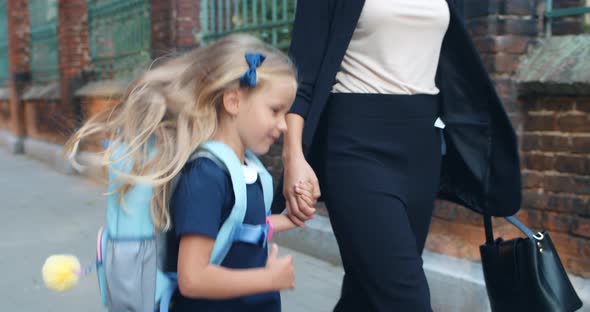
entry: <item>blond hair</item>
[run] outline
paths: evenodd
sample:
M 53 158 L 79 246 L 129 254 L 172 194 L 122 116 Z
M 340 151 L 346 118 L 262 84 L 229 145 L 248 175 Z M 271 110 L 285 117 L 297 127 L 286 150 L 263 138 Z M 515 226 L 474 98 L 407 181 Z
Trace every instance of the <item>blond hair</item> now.
M 166 200 L 170 182 L 181 170 L 193 151 L 202 143 L 211 138 L 217 128 L 218 114 L 221 110 L 224 91 L 240 88 L 239 78 L 248 70 L 245 53 L 263 53 L 266 57 L 264 62 L 257 70 L 257 85 L 264 84 L 278 77 L 291 77 L 295 80 L 295 68 L 286 55 L 250 35 L 231 35 L 220 39 L 208 46 L 196 49 L 186 54 L 169 60 L 146 72 L 130 85 L 129 91 L 112 111 L 107 110 L 89 119 L 66 143 L 65 151 L 74 164 L 79 165 L 74 160 L 82 140 L 95 138 L 97 135 L 106 134 L 110 137 L 110 144 L 102 154 L 100 166 L 110 166 L 123 159 L 134 162 L 130 172 L 120 172 L 121 186 L 115 191 L 121 198 L 137 183 L 154 185 L 154 192 L 150 209 L 151 216 L 156 229 L 167 230 L 171 222 Z M 118 159 L 113 159 L 114 152 L 124 144 L 125 154 Z M 149 154 L 152 143 L 155 147 L 153 155 Z

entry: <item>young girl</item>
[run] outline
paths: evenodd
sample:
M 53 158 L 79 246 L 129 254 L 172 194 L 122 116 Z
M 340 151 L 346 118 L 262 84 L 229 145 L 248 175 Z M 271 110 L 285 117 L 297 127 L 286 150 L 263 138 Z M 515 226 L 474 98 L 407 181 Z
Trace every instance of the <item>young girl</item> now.
M 209 259 L 219 227 L 228 216 L 235 200 L 229 175 L 218 164 L 207 158 L 199 158 L 185 166 L 182 176 L 171 202 L 174 228 L 179 239 L 177 268 L 179 285 L 179 290 L 174 299 L 174 309 L 178 311 L 280 311 L 279 290 L 293 288 L 293 267 L 291 257 L 277 259 L 277 250 L 274 246 L 267 261 L 267 252 L 265 247 L 247 243 L 234 243 L 220 267 L 209 264 Z M 241 40 L 247 37 L 231 37 L 222 40 L 213 46 L 205 49 L 202 53 L 210 53 L 217 57 L 209 59 L 209 74 L 217 77 L 216 83 L 221 87 L 218 96 L 219 105 L 216 130 L 211 138 L 231 147 L 243 163 L 246 149 L 258 154 L 264 154 L 286 129 L 285 116 L 295 96 L 296 89 L 295 70 L 283 53 L 266 51 L 259 47 L 235 45 L 235 40 Z M 266 223 L 262 190 L 256 167 L 246 162 L 244 167 L 247 186 L 247 210 L 244 223 L 254 225 Z M 295 227 L 285 215 L 275 215 L 270 218 L 276 232 Z M 300 185 L 301 200 L 311 203 L 311 184 Z M 245 52 L 258 51 L 262 54 L 250 54 L 245 58 Z
M 89 120 L 68 142 L 65 149 L 74 155 L 82 139 L 105 133 L 110 135 L 110 144 L 104 153 L 104 165 L 111 165 L 118 148 L 124 145 L 126 153 L 120 158 L 144 160 L 130 163 L 130 172 L 120 173 L 123 185 L 115 190 L 121 197 L 136 184 L 151 184 L 155 190 L 151 205 L 151 214 L 156 231 L 173 229 L 177 237 L 177 254 L 178 290 L 173 299 L 173 307 L 177 311 L 280 311 L 280 299 L 278 291 L 295 287 L 292 257 L 277 257 L 277 249 L 274 245 L 269 255 L 265 244 L 233 243 L 220 266 L 209 263 L 215 239 L 221 226 L 230 213 L 235 201 L 229 173 L 210 158 L 198 158 L 187 163 L 192 153 L 203 143 L 210 140 L 221 142 L 228 146 L 242 163 L 247 187 L 246 214 L 243 223 L 252 225 L 267 224 L 261 184 L 258 172 L 265 169 L 245 161 L 246 149 L 258 155 L 264 154 L 286 129 L 285 117 L 294 99 L 297 86 L 294 66 L 285 55 L 250 36 L 232 34 L 208 46 L 170 60 L 146 73 L 136 81 L 121 103 L 111 112 L 105 112 Z M 269 219 L 275 233 L 296 227 L 285 215 L 272 215 Z M 298 200 L 308 205 L 312 204 L 311 183 L 301 183 L 297 185 Z M 168 205 L 167 200 L 172 179 L 180 173 L 181 177 Z

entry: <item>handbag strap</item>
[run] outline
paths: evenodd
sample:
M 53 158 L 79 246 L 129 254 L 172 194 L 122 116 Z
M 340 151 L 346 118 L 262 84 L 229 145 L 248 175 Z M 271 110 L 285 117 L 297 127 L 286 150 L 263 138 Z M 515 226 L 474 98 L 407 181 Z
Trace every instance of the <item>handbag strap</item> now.
M 535 234 L 527 227 L 522 223 L 515 217 L 514 216 L 510 216 L 505 218 L 506 220 L 515 226 L 529 238 L 532 240 L 535 239 Z
M 538 239 L 532 230 L 531 230 L 521 222 L 514 216 L 504 217 L 507 221 L 516 227 L 527 236 L 530 240 Z M 493 244 L 494 240 L 493 235 L 493 228 L 492 223 L 491 216 L 487 215 L 484 215 L 484 223 L 486 239 L 486 244 Z
M 494 241 L 493 232 L 493 230 L 491 216 L 487 215 L 483 215 L 484 219 L 484 223 L 486 240 L 486 244 L 488 245 L 492 245 Z

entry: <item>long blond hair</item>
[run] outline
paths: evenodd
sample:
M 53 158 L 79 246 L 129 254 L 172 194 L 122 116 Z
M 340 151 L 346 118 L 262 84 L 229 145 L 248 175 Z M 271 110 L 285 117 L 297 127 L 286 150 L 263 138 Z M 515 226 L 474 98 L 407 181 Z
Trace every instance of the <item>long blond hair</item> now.
M 121 199 L 135 184 L 149 184 L 154 186 L 154 195 L 151 202 L 150 213 L 156 229 L 167 230 L 171 222 L 166 200 L 170 182 L 181 170 L 192 152 L 202 143 L 211 138 L 216 129 L 224 91 L 240 88 L 239 77 L 249 69 L 244 57 L 246 52 L 261 52 L 267 57 L 264 62 L 257 70 L 257 85 L 266 83 L 280 76 L 295 77 L 295 68 L 286 55 L 250 35 L 229 35 L 203 48 L 198 48 L 184 55 L 173 58 L 146 72 L 130 85 L 129 90 L 119 103 L 111 110 L 104 111 L 89 119 L 66 143 L 65 150 L 72 162 L 77 165 L 75 158 L 82 140 L 95 139 L 97 135 L 109 135 L 110 144 L 102 154 L 100 166 L 109 166 L 124 159 L 133 161 L 132 169 L 128 172 L 120 172 L 121 185 L 116 191 Z M 113 160 L 114 152 L 124 144 L 125 155 Z M 153 155 L 148 156 L 151 144 L 156 147 Z

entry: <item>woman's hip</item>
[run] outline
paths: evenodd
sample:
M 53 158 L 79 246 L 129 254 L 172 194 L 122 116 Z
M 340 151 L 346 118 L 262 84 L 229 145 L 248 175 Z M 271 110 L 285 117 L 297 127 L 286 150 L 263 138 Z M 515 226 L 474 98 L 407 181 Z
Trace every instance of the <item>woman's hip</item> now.
M 441 148 L 440 129 L 433 126 L 438 116 L 438 101 L 436 96 L 430 95 L 389 95 L 367 94 L 332 94 L 327 105 L 325 123 L 324 159 L 327 171 L 332 166 L 337 166 L 347 162 L 371 163 L 375 166 L 380 166 L 396 175 L 406 176 L 421 173 L 426 174 L 440 166 Z M 424 166 L 430 169 L 425 171 Z

